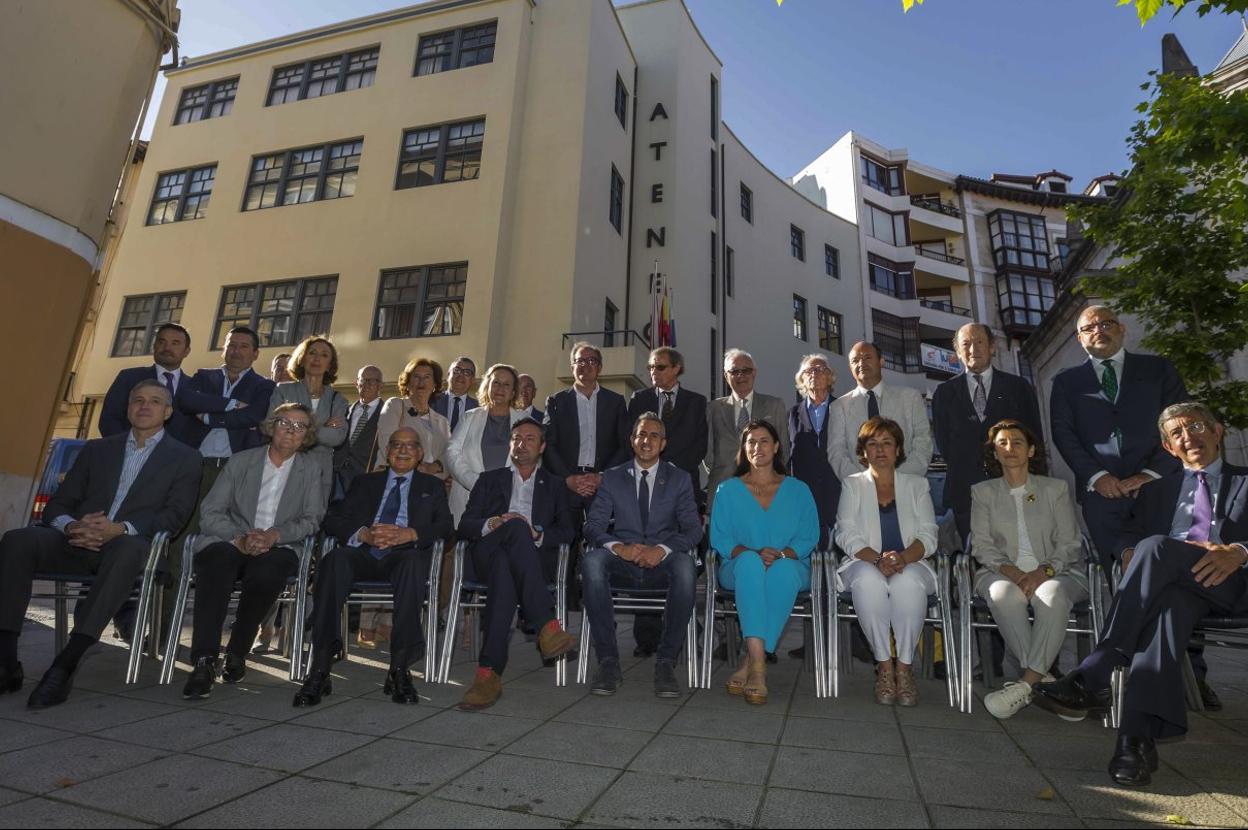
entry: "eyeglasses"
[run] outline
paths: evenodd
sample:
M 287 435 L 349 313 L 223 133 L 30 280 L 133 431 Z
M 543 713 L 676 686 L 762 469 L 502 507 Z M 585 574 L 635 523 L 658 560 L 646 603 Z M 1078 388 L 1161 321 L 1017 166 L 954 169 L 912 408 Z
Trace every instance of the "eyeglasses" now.
M 1119 321 L 1115 320 L 1102 320 L 1097 322 L 1087 324 L 1078 328 L 1078 331 L 1083 334 L 1091 334 L 1098 331 L 1102 333 L 1106 333 L 1113 330 L 1119 325 Z
M 818 365 L 812 365 L 801 370 L 801 373 L 807 375 L 812 375 L 819 374 L 831 371 L 829 367 Z
M 601 360 L 596 357 L 578 357 L 572 361 L 574 365 L 582 366 L 601 365 Z
M 727 370 L 727 374 L 733 377 L 747 377 L 755 373 L 755 368 L 737 368 L 733 369 Z
M 290 431 L 299 433 L 306 432 L 309 428 L 309 423 L 282 418 L 275 422 L 276 426 Z
M 392 442 L 394 441 L 388 443 L 389 449 L 397 451 L 400 450 L 404 450 L 412 452 L 420 448 L 421 445 L 417 442 Z
M 665 371 L 671 368 L 671 366 L 664 364 L 648 364 L 647 369 L 653 371 Z
M 455 376 L 466 377 L 471 377 L 475 376 L 475 368 L 456 367 L 451 370 L 451 374 Z
M 1196 421 L 1186 424 L 1180 425 L 1172 429 L 1168 430 L 1167 434 L 1172 441 L 1177 441 L 1181 439 L 1184 433 L 1190 436 L 1201 435 L 1208 431 L 1208 425 L 1202 421 Z
M 362 385 L 379 385 L 383 382 L 381 379 L 363 378 L 358 380 L 358 383 Z

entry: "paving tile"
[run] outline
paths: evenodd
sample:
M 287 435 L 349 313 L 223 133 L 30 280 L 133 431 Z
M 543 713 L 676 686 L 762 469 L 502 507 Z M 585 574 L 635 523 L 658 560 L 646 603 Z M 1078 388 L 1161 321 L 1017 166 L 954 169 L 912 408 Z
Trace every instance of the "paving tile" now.
M 822 827 L 832 824 L 849 827 L 889 827 L 906 828 L 927 826 L 927 816 L 920 803 L 859 797 L 838 794 L 818 793 L 772 787 L 768 789 L 758 826 L 763 828 Z
M 379 736 L 383 736 L 436 714 L 440 709 L 426 706 L 397 704 L 390 700 L 378 701 L 363 699 L 351 699 L 327 709 L 315 707 L 306 714 L 290 721 L 298 725 Z
M 1002 812 L 941 805 L 933 805 L 929 808 L 932 818 L 932 826 L 938 828 L 1078 828 L 1083 826 L 1082 822 L 1073 816 L 1063 817 L 1048 815 L 1035 815 L 1023 812 Z M 1019 805 L 1021 809 L 1028 805 Z
M 991 761 L 962 761 L 951 764 L 947 759 L 912 759 L 923 798 L 927 803 L 1005 811 L 1022 809 L 1028 812 L 1069 816 L 1072 812 L 1060 798 L 1045 799 L 1037 797 L 1051 786 L 1049 780 L 1032 768 L 1019 765 L 999 765 Z M 979 785 L 975 782 L 991 782 L 990 786 Z
M 968 716 L 947 705 L 943 697 L 929 696 L 920 700 L 919 705 L 914 707 L 894 707 L 898 722 L 904 727 L 915 726 L 987 732 L 1001 732 L 1001 725 L 981 707 Z
M 1079 816 L 1131 821 L 1164 821 L 1169 814 L 1183 816 L 1193 824 L 1224 826 L 1243 823 L 1244 819 L 1220 801 L 1202 790 L 1195 784 L 1169 771 L 1164 765 L 1153 777 L 1152 783 L 1148 789 L 1128 789 L 1114 786 L 1106 775 L 1092 776 L 1076 771 L 1054 771 L 1046 774 L 1060 793 Z
M 425 719 L 392 733 L 388 737 L 434 744 L 441 744 L 496 751 L 540 725 L 542 721 L 524 718 L 496 716 L 486 712 L 466 712 L 455 709 L 445 709 Z
M 307 728 L 299 725 L 282 723 L 270 725 L 266 728 L 229 738 L 194 750 L 197 755 L 290 773 L 306 769 L 374 741 L 373 736 L 349 734 L 331 730 Z
M 426 797 L 378 825 L 377 828 L 428 828 L 435 830 L 446 828 L 533 828 L 568 827 L 571 823 L 512 810 L 501 810 L 484 806 L 444 800 L 433 797 Z
M 142 765 L 167 753 L 153 749 L 110 741 L 88 736 L 80 736 L 17 750 L 0 756 L 0 779 L 6 787 L 34 793 L 44 793 L 131 767 Z
M 482 763 L 438 791 L 437 795 L 442 798 L 511 810 L 569 819 L 577 818 L 621 773 L 613 769 L 548 760 L 497 755 Z
M 918 795 L 906 764 L 897 758 L 890 756 L 796 747 L 780 747 L 768 786 L 899 800 L 918 800 Z
M 628 827 L 673 826 L 717 829 L 752 826 L 756 811 L 763 794 L 762 787 L 635 772 L 625 772 L 593 806 L 586 816 L 587 823 Z
M 1181 742 L 1163 744 L 1158 747 L 1160 758 L 1164 764 L 1172 767 L 1189 778 L 1234 780 L 1245 774 L 1245 757 L 1248 753 L 1248 747 L 1236 744 L 1200 742 L 1185 740 Z
M 25 708 L 25 695 L 7 695 L 2 699 L 6 705 L 0 712 L 1 717 L 79 733 L 88 733 L 171 713 L 180 710 L 174 706 L 112 695 L 74 692 L 67 703 L 47 709 L 30 710 Z M 13 709 L 12 703 L 20 703 L 21 709 Z
M 321 780 L 313 780 L 296 776 L 289 778 L 197 815 L 176 826 L 183 827 L 367 827 L 389 816 L 409 805 L 414 798 L 410 795 Z
M 676 713 L 673 707 L 656 702 L 644 702 L 617 700 L 609 697 L 588 696 L 555 715 L 555 721 L 608 726 L 654 732 L 664 727 Z M 695 700 L 690 705 L 697 705 Z
M 5 805 L 32 797 L 27 793 L 0 787 L 0 806 Z
M 320 778 L 416 794 L 427 794 L 489 757 L 489 753 L 463 748 L 430 745 L 386 738 L 379 740 L 304 771 L 305 777 Z
M 861 722 L 823 718 L 791 717 L 787 720 L 781 741 L 783 745 L 879 754 L 896 755 L 905 755 L 900 731 L 896 725 L 891 723 Z
M 508 754 L 619 768 L 623 769 L 652 738 L 648 732 L 552 721 L 542 725 L 510 744 L 504 751 Z
M 999 722 L 1000 726 L 1010 733 L 1015 735 L 1032 734 L 1055 735 L 1064 738 L 1072 736 L 1079 737 L 1095 737 L 1114 734 L 1113 730 L 1105 727 L 1099 718 L 1087 718 L 1079 722 L 1069 722 L 1035 706 L 1029 706 L 1007 720 Z M 977 701 L 976 713 L 983 711 L 982 702 Z
M 307 708 L 297 708 L 292 705 L 293 696 L 297 689 L 292 683 L 283 688 L 277 687 L 267 689 L 215 686 L 211 696 L 203 705 L 203 709 L 274 721 L 284 721 L 307 715 Z M 316 709 L 323 711 L 341 705 L 351 698 L 335 694 L 322 701 Z
M 1248 823 L 1248 782 L 1242 772 L 1234 779 L 1222 780 L 1207 778 L 1194 779 L 1218 801 L 1234 811 Z
M 95 736 L 176 752 L 181 752 L 269 726 L 273 722 L 201 709 L 188 709 L 138 722 L 100 731 Z
M 29 746 L 40 745 L 67 738 L 73 737 L 76 733 L 47 727 L 33 723 L 18 721 L 0 721 L 0 754 Z
M 840 698 L 818 698 L 811 694 L 803 694 L 800 689 L 795 693 L 788 710 L 790 715 L 847 720 L 862 722 L 896 723 L 897 719 L 892 706 L 882 706 L 874 702 L 869 689 L 860 694 L 842 688 Z
M 765 711 L 767 707 L 754 707 L 744 704 L 741 709 L 734 713 L 692 706 L 683 707 L 663 729 L 664 733 L 760 743 L 773 745 L 777 742 L 784 727 L 784 718 L 778 707 L 776 712 Z
M 938 758 L 961 761 L 990 759 L 997 764 L 1027 764 L 1028 760 L 1009 736 L 1001 732 L 992 733 L 981 731 L 945 729 L 904 725 L 901 731 L 911 758 Z
M 758 785 L 764 784 L 775 752 L 774 745 L 721 741 L 660 733 L 637 757 L 629 767 L 632 771 Z
M 547 720 L 573 705 L 586 696 L 586 692 L 573 684 L 563 688 L 552 686 L 544 691 L 532 690 L 509 690 L 504 682 L 502 697 L 490 709 L 491 715 L 514 716 L 543 720 Z M 455 702 L 462 698 L 462 692 Z
M 46 827 L 69 828 L 138 828 L 154 826 L 134 819 L 110 814 L 44 798 L 32 798 L 0 808 L 0 828 L 33 828 Z

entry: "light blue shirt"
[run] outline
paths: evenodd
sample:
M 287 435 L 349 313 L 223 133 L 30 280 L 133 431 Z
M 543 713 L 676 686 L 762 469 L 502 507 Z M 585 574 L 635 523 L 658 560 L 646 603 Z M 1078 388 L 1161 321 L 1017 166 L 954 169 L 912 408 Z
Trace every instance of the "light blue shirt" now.
M 228 458 L 232 456 L 232 450 L 228 430 L 224 428 L 217 428 L 210 431 L 201 442 L 200 449 L 201 455 L 206 458 Z M 232 397 L 233 391 L 246 375 L 252 371 L 250 368 L 244 370 L 232 384 L 225 367 L 220 370 L 223 376 L 223 387 L 222 396 L 229 399 L 226 405 L 225 411 L 231 411 L 236 408 L 239 402 Z M 205 413 L 200 416 L 205 423 L 209 423 L 209 416 Z
M 408 527 L 408 503 L 412 479 L 416 471 L 414 470 L 403 475 L 404 481 L 399 485 L 400 501 L 398 514 L 394 522 L 395 526 Z M 382 499 L 372 521 L 374 525 L 380 522 L 381 514 L 399 475 L 392 470 L 388 474 Z M 363 545 L 356 532 L 348 542 L 348 546 L 357 547 Z
M 1186 541 L 1193 523 L 1194 504 L 1198 483 L 1195 470 L 1185 469 L 1183 482 L 1173 518 L 1169 536 L 1174 539 Z M 1217 516 L 1217 506 L 1223 462 L 1221 458 L 1204 468 L 1205 475 L 1211 498 L 1212 518 L 1209 536 L 1210 541 L 1221 545 L 1220 528 Z
M 133 430 L 127 435 L 122 469 L 113 501 L 107 513 L 109 520 L 114 521 L 134 482 L 142 468 L 158 444 L 164 437 L 166 431 L 162 429 L 147 439 L 144 446 L 140 448 L 134 436 Z M 61 515 L 52 523 L 55 528 L 65 533 L 65 527 L 78 519 L 68 515 Z M 127 535 L 137 535 L 137 531 L 131 523 L 123 522 Z
M 812 404 L 808 398 L 805 403 L 807 413 L 816 434 L 821 434 L 823 430 L 823 426 L 825 422 L 832 397 L 830 395 L 820 404 Z

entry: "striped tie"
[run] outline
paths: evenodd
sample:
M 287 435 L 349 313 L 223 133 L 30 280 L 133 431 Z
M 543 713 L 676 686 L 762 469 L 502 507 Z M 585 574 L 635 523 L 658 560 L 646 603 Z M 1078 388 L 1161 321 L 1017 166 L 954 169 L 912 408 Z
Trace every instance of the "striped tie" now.
M 359 403 L 357 411 L 359 417 L 357 423 L 352 432 L 349 439 L 351 445 L 355 444 L 364 430 L 369 419 L 369 408 L 367 404 Z

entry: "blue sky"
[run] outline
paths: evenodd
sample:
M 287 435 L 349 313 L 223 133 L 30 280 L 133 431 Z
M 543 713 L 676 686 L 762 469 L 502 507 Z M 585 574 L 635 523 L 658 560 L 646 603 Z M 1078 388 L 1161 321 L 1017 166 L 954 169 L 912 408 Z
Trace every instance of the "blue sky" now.
M 786 0 L 779 8 L 773 0 L 686 0 L 694 19 L 723 63 L 723 109 L 725 120 L 762 161 L 782 176 L 791 176 L 851 128 L 891 148 L 906 148 L 915 159 L 950 172 L 986 176 L 994 172 L 1032 173 L 1056 167 L 1072 175 L 1080 189 L 1089 178 L 1127 166 L 1125 142 L 1148 70 L 1159 67 L 1161 35 L 1176 33 L 1193 61 L 1207 73 L 1242 33 L 1241 19 L 1220 14 L 1199 18 L 1190 10 L 1173 18 L 1165 11 L 1141 29 L 1132 6 L 1115 7 L 1115 0 L 931 0 L 905 14 L 899 0 Z M 398 0 L 182 0 L 181 55 L 194 56 L 404 5 Z

